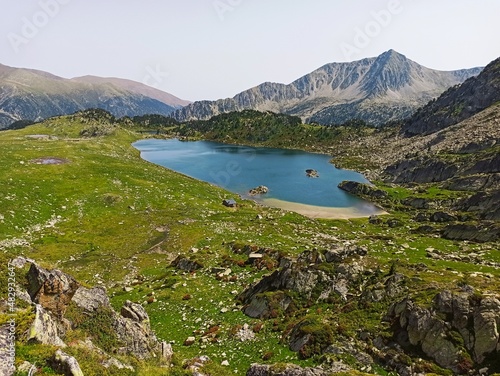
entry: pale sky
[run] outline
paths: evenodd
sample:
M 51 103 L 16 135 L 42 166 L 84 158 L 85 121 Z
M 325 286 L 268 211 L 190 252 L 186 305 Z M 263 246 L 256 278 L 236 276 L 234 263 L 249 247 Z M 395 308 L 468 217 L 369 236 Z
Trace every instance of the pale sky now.
M 0 0 L 0 63 L 11 66 L 43 70 L 67 78 L 85 75 L 128 78 L 154 86 L 184 99 L 193 100 L 226 98 L 266 81 L 289 83 L 327 63 L 356 60 L 377 55 L 392 48 L 428 68 L 447 70 L 483 66 L 500 56 L 500 0 L 141 0 Z

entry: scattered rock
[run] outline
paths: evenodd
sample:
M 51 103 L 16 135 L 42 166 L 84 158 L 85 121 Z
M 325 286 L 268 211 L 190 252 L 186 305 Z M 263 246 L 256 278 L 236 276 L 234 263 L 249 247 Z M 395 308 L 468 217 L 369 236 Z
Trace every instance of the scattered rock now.
M 252 364 L 249 370 L 247 371 L 246 376 L 329 376 L 336 373 L 347 372 L 353 370 L 349 366 L 341 362 L 335 361 L 336 362 L 331 362 L 324 368 L 319 367 L 313 368 L 305 368 L 292 364 L 265 365 L 257 364 Z
M 118 359 L 111 357 L 107 359 L 101 364 L 106 368 L 110 368 L 113 367 L 119 369 L 127 369 L 133 372 L 135 371 L 134 367 L 125 364 L 121 362 Z
M 189 337 L 185 340 L 183 344 L 185 345 L 183 346 L 189 346 L 193 345 L 196 341 L 196 338 L 192 336 Z
M 455 221 L 458 219 L 456 217 L 448 213 L 440 211 L 438 211 L 431 214 L 430 219 L 431 222 L 436 222 L 438 223 Z
M 242 328 L 237 332 L 235 336 L 241 341 L 244 342 L 251 340 L 252 340 L 255 338 L 255 334 L 248 324 L 244 324 Z
M 192 260 L 184 256 L 180 255 L 171 263 L 171 265 L 176 267 L 181 270 L 192 272 L 197 270 L 203 268 L 203 266 L 200 262 L 196 260 Z
M 386 220 L 387 225 L 391 228 L 401 227 L 403 224 L 400 220 L 393 218 Z
M 256 195 L 266 194 L 269 192 L 269 188 L 265 186 L 261 185 L 259 187 L 253 188 L 249 190 L 249 195 L 253 196 Z
M 83 376 L 83 373 L 76 359 L 73 357 L 65 353 L 60 350 L 57 350 L 53 358 L 53 366 L 57 371 L 62 373 L 66 376 Z

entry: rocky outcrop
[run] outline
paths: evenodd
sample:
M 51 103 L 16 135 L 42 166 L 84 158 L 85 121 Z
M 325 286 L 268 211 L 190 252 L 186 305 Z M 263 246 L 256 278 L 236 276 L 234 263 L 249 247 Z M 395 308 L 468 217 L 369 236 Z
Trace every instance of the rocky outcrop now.
M 438 160 L 430 158 L 422 160 L 423 159 L 404 159 L 386 168 L 384 173 L 392 177 L 392 181 L 399 184 L 412 183 L 424 183 L 441 182 L 454 177 L 458 170 L 458 168 L 455 164 L 451 164 Z
M 488 356 L 500 356 L 500 337 L 498 328 L 500 327 L 500 300 L 494 297 L 480 297 L 466 293 L 453 293 L 449 291 L 443 291 L 434 297 L 432 308 L 424 308 L 416 304 L 410 299 L 405 299 L 392 305 L 389 311 L 387 319 L 393 324 L 394 338 L 405 349 L 411 352 L 411 346 L 415 346 L 441 366 L 450 369 L 459 374 L 466 373 L 476 365 L 481 365 Z
M 329 376 L 336 373 L 347 372 L 352 368 L 341 362 L 332 362 L 327 367 L 323 368 L 318 367 L 312 368 L 307 367 L 305 368 L 292 364 L 268 365 L 256 364 L 252 364 L 249 370 L 247 371 L 246 376 Z
M 57 350 L 53 358 L 52 362 L 53 366 L 56 371 L 61 373 L 66 376 L 84 376 L 84 375 L 76 359 L 73 357 L 65 353 L 60 350 Z
M 305 172 L 306 172 L 306 176 L 309 177 L 313 178 L 317 178 L 319 177 L 319 173 L 316 170 L 312 169 L 306 169 Z
M 388 196 L 387 192 L 380 189 L 378 189 L 373 186 L 368 184 L 351 181 L 343 181 L 337 186 L 341 189 L 345 191 L 354 195 L 366 198 L 373 199 L 380 199 L 384 198 Z
M 269 192 L 269 188 L 265 186 L 261 185 L 259 187 L 253 188 L 249 190 L 249 195 L 253 196 L 256 195 L 266 194 Z
M 432 222 L 440 223 L 445 222 L 449 222 L 456 221 L 457 219 L 458 218 L 448 213 L 442 211 L 438 211 L 431 214 L 429 220 Z
M 480 224 L 466 224 L 460 223 L 458 224 L 452 224 L 448 225 L 442 230 L 441 234 L 443 238 L 451 240 L 464 240 L 483 243 L 484 242 L 488 242 L 495 241 L 500 239 L 500 225 L 488 224 L 484 225 Z
M 41 305 L 45 310 L 49 311 L 58 319 L 62 319 L 68 305 L 79 286 L 78 282 L 72 277 L 58 270 L 47 270 L 34 263 L 32 263 L 27 275 L 28 285 L 28 292 L 33 302 Z
M 290 350 L 297 352 L 301 359 L 307 359 L 314 355 L 321 355 L 333 342 L 334 336 L 333 331 L 328 322 L 324 321 L 325 322 L 320 321 L 316 318 L 305 318 L 293 327 L 288 337 L 289 346 Z
M 79 324 L 69 322 L 64 315 L 69 304 L 73 304 L 82 313 L 89 318 L 104 312 L 109 316 L 114 333 L 121 346 L 117 351 L 121 354 L 134 356 L 140 359 L 148 359 L 152 357 L 158 357 L 164 362 L 169 362 L 173 354 L 170 344 L 158 341 L 150 326 L 149 317 L 142 305 L 126 301 L 119 314 L 114 311 L 111 305 L 105 289 L 101 287 L 87 288 L 80 286 L 74 278 L 58 270 L 47 271 L 32 261 L 27 277 L 29 294 L 35 304 L 35 317 L 28 335 L 28 341 L 61 347 L 67 347 L 63 340 L 67 327 Z
M 192 260 L 184 256 L 180 255 L 173 261 L 172 261 L 171 265 L 181 270 L 189 272 L 192 272 L 197 270 L 203 268 L 203 266 L 200 262 L 196 260 Z
M 47 311 L 40 305 L 36 303 L 35 308 L 35 318 L 30 328 L 28 338 L 28 342 L 32 342 L 61 347 L 66 347 L 66 345 L 59 336 L 63 332 L 60 328 L 61 324 L 56 321 L 57 320 L 51 313 Z
M 500 220 L 500 190 L 492 190 L 494 191 L 483 192 L 479 192 L 466 199 L 463 200 L 457 203 L 456 208 L 458 210 L 470 212 L 478 214 L 481 219 L 488 220 Z
M 158 356 L 165 361 L 169 361 L 171 357 L 171 349 L 170 345 L 163 342 L 159 342 L 151 329 L 148 315 L 144 308 L 140 305 L 127 300 L 122 307 L 119 314 L 113 311 L 105 290 L 100 287 L 89 289 L 80 287 L 73 297 L 73 302 L 87 314 L 91 315 L 103 309 L 112 314 L 112 326 L 116 334 L 117 338 L 122 345 L 118 352 L 122 354 L 131 354 L 140 359 L 146 359 Z
M 444 188 L 447 189 L 457 191 L 471 191 L 475 192 L 480 191 L 494 189 L 500 189 L 500 173 L 492 173 L 490 174 L 479 174 L 467 176 L 458 176 L 451 179 L 445 183 Z
M 171 351 L 166 343 L 160 343 L 156 337 L 150 326 L 149 317 L 144 309 L 141 305 L 126 301 L 124 305 L 121 309 L 120 316 L 115 317 L 113 325 L 118 338 L 125 345 L 118 350 L 119 353 L 135 355 L 138 359 L 147 359 L 156 356 L 166 356 Z
M 257 283 L 247 289 L 237 297 L 244 305 L 243 311 L 246 315 L 256 318 L 266 318 L 275 317 L 281 314 L 293 311 L 295 306 L 292 296 L 297 294 L 303 299 L 314 300 L 325 300 L 334 293 L 346 300 L 356 284 L 357 277 L 363 272 L 363 268 L 354 261 L 350 263 L 331 264 L 324 268 L 320 266 L 340 261 L 349 257 L 358 256 L 366 254 L 366 250 L 362 248 L 345 246 L 327 251 L 323 254 L 317 251 L 311 252 L 307 251 L 301 254 L 295 262 L 285 262 L 281 269 L 274 272 L 270 275 L 264 277 Z

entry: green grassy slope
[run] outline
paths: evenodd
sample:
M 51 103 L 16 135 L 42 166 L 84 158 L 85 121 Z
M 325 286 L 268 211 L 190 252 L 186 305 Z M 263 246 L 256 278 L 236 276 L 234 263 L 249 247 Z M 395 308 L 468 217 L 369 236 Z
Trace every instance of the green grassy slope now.
M 18 255 L 29 256 L 49 268 L 56 267 L 70 274 L 86 286 L 105 285 L 117 310 L 126 299 L 138 302 L 154 301 L 145 305 L 151 319 L 151 324 L 160 339 L 172 341 L 176 355 L 170 375 L 182 375 L 182 361 L 197 355 L 208 355 L 212 360 L 207 372 L 213 375 L 244 375 L 251 362 L 293 362 L 305 365 L 316 364 L 318 359 L 299 360 L 281 340 L 281 332 L 294 320 L 312 312 L 333 323 L 339 334 L 351 336 L 360 328 L 384 332 L 380 320 L 390 302 L 382 302 L 367 309 L 355 306 L 344 307 L 323 303 L 304 307 L 296 317 L 262 321 L 249 318 L 236 306 L 235 295 L 278 266 L 270 260 L 266 268 L 260 269 L 244 264 L 245 258 L 232 252 L 231 243 L 250 244 L 271 248 L 293 257 L 306 249 L 325 249 L 344 241 L 366 245 L 370 251 L 362 264 L 387 274 L 391 265 L 414 279 L 410 289 L 425 303 L 440 288 L 454 288 L 465 281 L 480 289 L 498 291 L 499 269 L 457 261 L 433 260 L 427 259 L 425 248 L 432 247 L 446 253 L 482 252 L 495 261 L 500 261 L 492 245 L 461 244 L 426 235 L 411 234 L 408 230 L 414 226 L 408 213 L 394 213 L 390 216 L 401 221 L 402 227 L 391 228 L 386 225 L 369 224 L 367 219 L 345 220 L 313 220 L 297 214 L 260 206 L 250 201 L 239 200 L 239 208 L 226 208 L 221 203 L 224 198 L 235 196 L 220 188 L 201 182 L 144 161 L 131 144 L 141 136 L 111 120 L 77 115 L 57 118 L 21 130 L 0 132 L 0 257 L 5 261 Z M 25 345 L 21 328 L 18 334 L 18 361 L 27 360 L 43 364 L 50 347 Z M 197 272 L 187 273 L 168 266 L 179 253 L 199 261 L 205 267 Z M 252 327 L 264 324 L 254 341 L 241 342 L 233 335 L 244 323 Z M 134 363 L 140 375 L 158 375 L 167 373 L 152 363 Z M 91 359 L 82 363 L 84 374 L 109 375 Z M 198 339 L 211 330 L 213 335 L 188 347 L 181 344 L 194 333 Z M 64 159 L 64 164 L 36 164 L 36 160 L 47 157 Z M 232 270 L 227 278 L 220 278 L 211 271 L 214 266 Z M 429 268 L 418 272 L 414 266 L 423 263 Z M 70 337 L 79 338 L 83 333 L 69 333 Z M 74 352 L 78 359 L 84 359 L 84 353 Z M 42 374 L 53 374 L 49 366 Z M 133 290 L 125 292 L 123 286 L 130 286 Z M 219 365 L 228 359 L 229 367 Z M 47 135 L 51 137 L 37 138 L 32 135 Z M 98 137 L 81 137 L 91 133 Z

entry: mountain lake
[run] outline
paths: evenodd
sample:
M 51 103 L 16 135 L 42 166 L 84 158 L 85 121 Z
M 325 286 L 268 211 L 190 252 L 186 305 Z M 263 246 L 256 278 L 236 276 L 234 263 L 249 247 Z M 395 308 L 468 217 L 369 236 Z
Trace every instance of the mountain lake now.
M 350 180 L 367 183 L 363 175 L 353 171 L 338 169 L 330 162 L 331 157 L 324 154 L 318 154 L 295 150 L 233 145 L 207 141 L 180 141 L 176 139 L 151 139 L 137 141 L 133 146 L 141 152 L 141 157 L 145 160 L 194 178 L 220 186 L 246 199 L 252 199 L 267 205 L 295 211 L 312 217 L 327 218 L 340 218 L 359 217 L 385 213 L 374 205 L 341 190 L 337 186 L 342 180 Z M 265 186 L 270 190 L 266 194 L 251 196 L 249 190 L 261 185 Z M 320 177 L 307 177 L 306 169 L 315 169 Z

